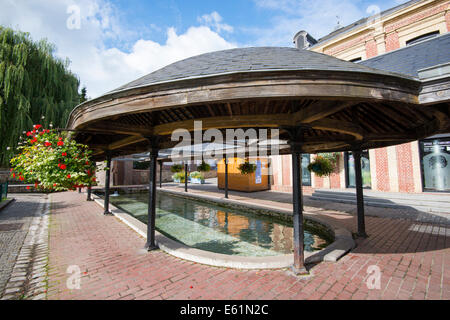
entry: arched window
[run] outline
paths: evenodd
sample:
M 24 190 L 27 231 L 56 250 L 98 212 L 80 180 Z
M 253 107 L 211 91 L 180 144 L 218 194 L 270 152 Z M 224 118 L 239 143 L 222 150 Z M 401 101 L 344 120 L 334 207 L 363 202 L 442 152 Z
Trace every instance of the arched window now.
M 411 45 L 416 43 L 419 42 L 429 39 L 433 38 L 439 35 L 441 33 L 438 31 L 432 31 L 434 32 L 427 33 L 411 39 L 407 41 L 406 42 L 406 46 Z

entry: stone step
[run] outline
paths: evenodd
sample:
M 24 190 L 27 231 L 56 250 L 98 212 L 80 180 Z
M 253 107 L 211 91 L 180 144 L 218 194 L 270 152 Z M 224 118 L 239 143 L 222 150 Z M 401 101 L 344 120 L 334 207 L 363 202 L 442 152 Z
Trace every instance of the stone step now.
M 411 200 L 415 201 L 419 200 L 441 202 L 450 203 L 450 193 L 410 193 L 388 192 L 378 192 L 364 189 L 364 195 L 382 199 L 387 199 L 391 200 L 396 199 Z M 316 189 L 313 193 L 328 195 L 355 195 L 355 190 L 353 189 L 338 190 L 320 189 Z
M 377 207 L 393 208 L 398 209 L 402 209 L 410 208 L 425 212 L 429 212 L 450 213 L 450 206 L 445 204 L 439 203 L 439 205 L 431 205 L 431 203 L 419 202 L 406 202 L 392 201 L 385 199 L 378 199 L 371 197 L 366 197 L 365 195 L 364 200 L 365 205 Z M 323 201 L 328 201 L 341 203 L 354 204 L 356 205 L 356 199 L 354 194 L 350 197 L 336 196 L 334 197 L 327 195 L 326 196 L 322 195 L 313 194 L 310 199 L 314 200 Z
M 446 209 L 450 207 L 450 201 L 443 200 L 439 201 L 428 199 L 418 199 L 396 198 L 391 198 L 374 196 L 371 194 L 364 193 L 364 197 L 366 201 L 378 203 L 394 204 L 410 206 L 415 206 L 439 208 Z M 355 200 L 355 193 L 351 193 L 335 192 L 337 193 L 329 192 L 314 192 L 312 196 L 317 197 L 335 199 L 342 199 Z

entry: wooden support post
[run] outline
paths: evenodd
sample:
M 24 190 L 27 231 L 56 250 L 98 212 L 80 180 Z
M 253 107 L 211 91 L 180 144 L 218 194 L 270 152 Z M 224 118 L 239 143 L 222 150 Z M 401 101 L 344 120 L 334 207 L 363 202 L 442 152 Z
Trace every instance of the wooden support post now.
M 95 201 L 93 200 L 91 194 L 92 196 L 92 189 L 90 185 L 89 184 L 87 191 L 87 199 L 85 200 L 90 201 Z
M 296 275 L 307 275 L 308 272 L 305 266 L 304 247 L 304 235 L 303 212 L 302 183 L 301 163 L 302 149 L 304 138 L 304 127 L 289 127 L 285 129 L 290 137 L 288 142 L 290 146 L 292 161 L 293 203 L 293 224 L 294 262 L 292 270 Z
M 188 192 L 188 165 L 186 161 L 184 166 L 185 166 L 184 170 L 185 168 L 185 192 Z
M 224 171 L 225 176 L 224 183 L 225 183 L 224 190 L 225 194 L 224 197 L 227 198 L 228 198 L 228 159 L 226 155 L 225 156 L 224 161 L 225 169 L 225 173 Z
M 293 216 L 294 238 L 294 262 L 293 269 L 294 273 L 299 275 L 308 273 L 305 267 L 304 262 L 304 237 L 303 214 L 302 208 L 303 208 L 302 190 L 301 169 L 301 155 L 300 148 L 294 148 L 293 149 L 291 145 L 292 159 L 292 170 L 293 192 Z
M 159 187 L 162 188 L 162 169 L 163 163 L 160 159 L 158 162 L 159 162 Z
M 105 181 L 105 186 L 104 205 L 104 215 L 109 215 L 112 213 L 109 209 L 110 186 L 110 180 L 111 164 L 111 160 L 112 156 L 110 151 L 106 151 L 106 162 L 107 160 L 106 168 L 107 166 Z
M 354 160 L 355 174 L 356 192 L 357 208 L 358 230 L 358 234 L 357 232 L 358 237 L 366 238 L 367 236 L 365 230 L 364 207 L 363 190 L 362 179 L 361 156 L 361 150 L 352 150 Z
M 159 150 L 158 146 L 157 139 L 153 137 L 150 138 L 151 146 L 150 156 L 149 179 L 148 218 L 147 229 L 147 241 L 145 245 L 145 249 L 149 251 L 157 249 L 155 238 L 156 209 L 156 164 Z

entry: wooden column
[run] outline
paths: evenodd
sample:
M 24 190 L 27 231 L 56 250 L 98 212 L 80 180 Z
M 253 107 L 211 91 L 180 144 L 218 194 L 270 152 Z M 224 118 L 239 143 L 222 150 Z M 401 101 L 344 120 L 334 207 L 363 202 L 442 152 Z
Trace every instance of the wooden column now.
M 163 163 L 161 160 L 157 162 L 159 162 L 159 170 L 160 168 L 159 173 L 160 173 L 159 176 L 160 177 L 159 180 L 159 185 L 161 189 L 162 187 L 162 169 Z
M 224 172 L 225 177 L 224 182 L 225 186 L 224 187 L 225 196 L 223 197 L 228 198 L 228 160 L 226 155 L 225 154 L 224 163 L 224 167 L 225 165 Z
M 358 237 L 363 237 L 363 238 L 367 237 L 365 230 L 365 217 L 364 210 L 363 187 L 362 177 L 361 158 L 361 150 L 352 150 L 354 161 L 355 175 L 356 193 L 357 207 L 357 211 Z
M 304 247 L 304 235 L 303 212 L 302 183 L 301 162 L 302 149 L 304 140 L 304 130 L 307 128 L 301 127 L 286 127 L 284 128 L 290 137 L 288 143 L 290 146 L 292 161 L 292 184 L 293 189 L 292 193 L 293 197 L 293 228 L 294 260 L 292 271 L 297 275 L 307 275 L 308 272 L 305 266 Z
M 87 199 L 85 200 L 90 201 L 95 201 L 93 200 L 91 194 L 92 196 L 92 189 L 90 185 L 89 185 L 87 189 Z
M 185 168 L 185 192 L 189 192 L 188 191 L 188 165 L 186 161 L 184 166 L 185 166 L 184 170 Z
M 304 260 L 304 236 L 303 213 L 302 183 L 301 174 L 301 143 L 291 143 L 292 169 L 293 193 L 293 213 L 294 243 L 294 259 L 293 272 L 298 275 L 309 274 L 305 267 Z
M 147 235 L 147 241 L 144 248 L 148 251 L 158 249 L 155 241 L 155 234 L 156 212 L 156 165 L 159 149 L 155 139 L 151 139 L 150 163 L 149 172 L 149 187 L 148 210 Z
M 108 215 L 112 213 L 109 209 L 110 186 L 111 161 L 112 157 L 112 156 L 110 151 L 106 151 L 106 162 L 107 160 L 106 168 L 107 166 L 105 181 L 105 186 L 104 205 L 104 215 Z

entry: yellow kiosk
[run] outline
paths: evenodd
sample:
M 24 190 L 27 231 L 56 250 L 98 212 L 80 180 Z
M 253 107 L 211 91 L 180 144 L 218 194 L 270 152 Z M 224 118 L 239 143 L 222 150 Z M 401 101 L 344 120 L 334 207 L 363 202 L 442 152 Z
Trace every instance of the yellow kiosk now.
M 228 189 L 230 190 L 250 192 L 266 190 L 270 189 L 268 176 L 269 172 L 269 157 L 262 158 L 259 157 L 255 158 L 250 158 L 246 159 L 240 158 L 228 158 Z M 224 189 L 225 185 L 225 169 L 224 158 L 217 163 L 218 189 Z M 241 164 L 247 161 L 257 166 L 255 172 L 247 174 L 242 174 L 238 168 L 240 164 Z

